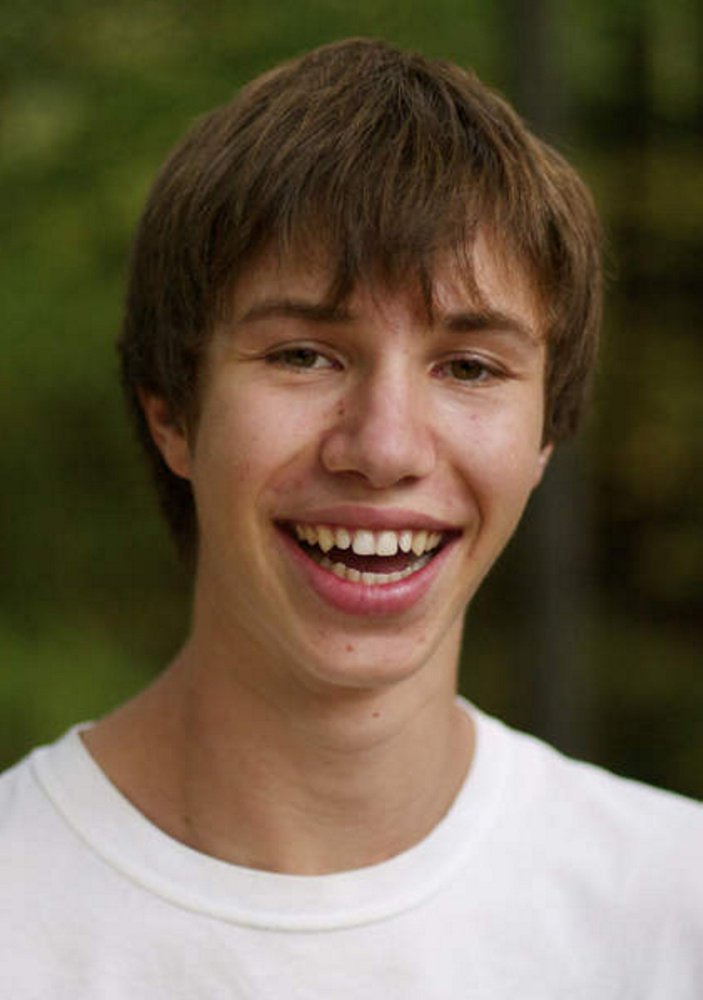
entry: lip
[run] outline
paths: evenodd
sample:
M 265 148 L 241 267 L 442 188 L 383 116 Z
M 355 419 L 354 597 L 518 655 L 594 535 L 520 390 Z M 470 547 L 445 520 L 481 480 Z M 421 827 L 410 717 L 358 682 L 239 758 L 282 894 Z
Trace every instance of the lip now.
M 302 574 L 310 587 L 319 599 L 329 606 L 346 614 L 361 616 L 386 616 L 402 614 L 420 602 L 428 592 L 454 547 L 458 537 L 451 538 L 425 566 L 400 581 L 371 585 L 341 579 L 321 566 L 307 555 L 288 532 L 281 525 L 276 525 L 278 537 L 297 570 Z M 315 518 L 324 516 L 324 523 L 331 524 L 335 523 L 380 530 L 394 526 L 416 527 L 415 523 L 399 519 L 397 515 L 381 524 L 377 518 L 369 516 L 362 525 L 345 511 L 343 519 L 332 518 L 329 511 L 315 512 Z M 435 519 L 417 521 L 417 530 L 432 526 L 434 530 L 443 530 Z M 310 521 L 306 518 L 303 523 L 323 523 L 319 520 Z

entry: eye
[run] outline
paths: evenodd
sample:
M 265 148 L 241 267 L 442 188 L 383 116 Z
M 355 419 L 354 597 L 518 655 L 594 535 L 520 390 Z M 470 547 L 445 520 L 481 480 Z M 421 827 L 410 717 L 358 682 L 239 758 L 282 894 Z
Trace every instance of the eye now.
M 293 346 L 275 350 L 266 356 L 267 363 L 290 369 L 305 370 L 323 369 L 336 367 L 334 361 L 313 348 L 304 346 Z
M 447 360 L 438 366 L 438 373 L 441 378 L 450 378 L 458 382 L 471 383 L 480 383 L 499 376 L 500 372 L 484 360 L 474 357 L 458 357 Z

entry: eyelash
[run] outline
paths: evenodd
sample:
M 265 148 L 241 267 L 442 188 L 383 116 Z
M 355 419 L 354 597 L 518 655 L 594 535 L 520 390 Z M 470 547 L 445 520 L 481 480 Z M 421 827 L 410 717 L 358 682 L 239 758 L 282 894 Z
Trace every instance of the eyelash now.
M 279 348 L 266 355 L 265 360 L 270 365 L 298 371 L 309 371 L 339 367 L 335 361 L 313 347 L 301 345 Z M 321 360 L 325 364 L 300 364 L 293 361 L 295 355 L 300 359 L 302 355 L 314 362 Z
M 435 370 L 439 369 L 439 378 L 453 378 L 457 383 L 474 384 L 480 384 L 493 379 L 507 378 L 507 374 L 503 369 L 480 358 L 471 356 L 463 357 L 448 358 L 436 366 Z M 464 366 L 472 372 L 469 378 L 461 377 L 455 370 L 453 366 Z
M 495 379 L 504 379 L 508 377 L 508 373 L 498 366 L 483 359 L 471 356 L 465 357 L 458 356 L 439 363 L 432 369 L 440 379 L 451 378 L 458 383 L 477 385 Z M 266 355 L 264 360 L 270 365 L 293 371 L 304 372 L 337 369 L 341 367 L 337 361 L 311 346 L 302 345 L 278 348 Z M 472 374 L 467 378 L 458 375 L 455 366 L 465 366 Z

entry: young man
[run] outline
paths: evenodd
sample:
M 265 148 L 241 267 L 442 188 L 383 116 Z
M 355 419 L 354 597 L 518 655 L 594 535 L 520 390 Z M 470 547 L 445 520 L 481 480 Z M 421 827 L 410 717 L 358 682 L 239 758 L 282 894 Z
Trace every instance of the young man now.
M 553 449 L 577 424 L 595 351 L 599 314 L 598 226 L 588 193 L 564 160 L 529 133 L 508 106 L 467 72 L 377 43 L 356 40 L 326 47 L 264 75 L 196 126 L 167 162 L 154 187 L 137 236 L 121 350 L 125 385 L 155 469 L 166 515 L 195 576 L 192 624 L 185 646 L 152 687 L 95 725 L 80 727 L 7 773 L 0 785 L 0 840 L 5 921 L 0 947 L 8 997 L 23 998 L 491 998 L 696 998 L 703 995 L 703 811 L 698 805 L 570 761 L 455 698 L 462 613 L 512 533 Z

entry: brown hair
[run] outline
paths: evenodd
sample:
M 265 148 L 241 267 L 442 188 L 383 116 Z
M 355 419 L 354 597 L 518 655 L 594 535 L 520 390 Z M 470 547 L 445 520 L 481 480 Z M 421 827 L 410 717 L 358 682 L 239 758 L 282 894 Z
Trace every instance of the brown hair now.
M 597 347 L 601 296 L 599 224 L 589 193 L 573 169 L 555 151 L 532 135 L 507 103 L 469 71 L 376 41 L 353 39 L 318 48 L 255 79 L 230 102 L 200 120 L 171 154 L 154 184 L 136 236 L 120 350 L 124 385 L 134 410 L 142 440 L 153 462 L 163 508 L 182 553 L 194 556 L 197 531 L 191 484 L 168 471 L 150 436 L 139 401 L 139 390 L 163 397 L 174 417 L 193 427 L 197 419 L 198 374 L 204 350 L 241 270 L 261 248 L 276 243 L 284 254 L 300 240 L 323 246 L 332 267 L 331 297 L 338 300 L 371 274 L 391 284 L 416 279 L 431 302 L 433 262 L 439 252 L 449 250 L 459 254 L 470 282 L 470 251 L 477 224 L 486 224 L 530 278 L 545 312 L 547 348 L 544 439 L 555 443 L 573 432 L 581 414 Z

